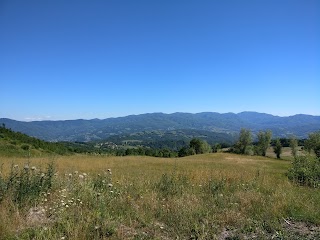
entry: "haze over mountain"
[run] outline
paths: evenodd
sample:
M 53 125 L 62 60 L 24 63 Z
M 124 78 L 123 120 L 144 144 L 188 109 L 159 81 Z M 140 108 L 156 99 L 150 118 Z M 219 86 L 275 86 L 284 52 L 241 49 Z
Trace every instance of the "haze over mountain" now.
M 160 131 L 165 132 L 177 130 L 186 130 L 190 129 L 203 131 L 227 134 L 234 137 L 242 128 L 250 129 L 254 134 L 260 130 L 271 130 L 274 137 L 286 137 L 293 135 L 299 138 L 306 138 L 309 133 L 320 130 L 320 116 L 316 116 L 300 114 L 287 117 L 274 116 L 269 114 L 253 112 L 229 113 L 222 114 L 213 112 L 193 113 L 174 113 L 170 114 L 158 113 L 151 113 L 114 118 L 85 120 L 81 119 L 77 120 L 51 121 L 38 121 L 26 122 L 3 118 L 0 119 L 0 124 L 5 124 L 7 128 L 27 134 L 48 141 L 83 141 L 102 140 L 115 135 L 126 135 L 141 132 L 145 132 L 148 134 L 153 131 Z

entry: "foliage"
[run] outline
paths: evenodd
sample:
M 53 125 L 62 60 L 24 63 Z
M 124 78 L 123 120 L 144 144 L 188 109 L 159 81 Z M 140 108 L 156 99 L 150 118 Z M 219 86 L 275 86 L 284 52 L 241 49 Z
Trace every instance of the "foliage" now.
M 9 129 L 2 125 L 0 128 L 0 150 L 3 155 L 26 155 L 27 151 L 29 155 L 31 150 L 33 152 L 48 153 L 52 153 L 62 155 L 69 153 L 68 149 L 61 143 L 57 143 L 47 142 L 27 135 L 22 133 L 13 131 Z
M 217 153 L 215 152 L 219 152 L 220 149 L 221 151 L 222 145 L 218 143 L 217 143 L 213 145 L 212 148 L 212 152 Z
M 199 139 L 195 138 L 191 140 L 189 146 L 192 150 L 193 148 L 195 152 L 197 154 L 202 154 L 211 152 L 211 146 L 204 140 Z
M 296 156 L 293 161 L 292 163 L 292 167 L 289 169 L 287 174 L 289 179 L 299 184 L 317 188 L 320 188 L 320 162 L 319 158 L 314 157 L 310 155 L 305 155 L 307 156 Z
M 41 193 L 49 190 L 52 186 L 53 179 L 55 171 L 54 166 L 51 162 L 45 171 L 38 169 L 34 166 L 31 167 L 29 164 L 25 164 L 22 168 L 17 165 L 12 165 L 9 175 L 6 177 L 0 175 L 0 202 L 8 195 L 10 195 L 13 201 L 20 205 L 24 204 L 29 204 L 30 202 L 34 202 L 39 198 Z
M 281 143 L 279 139 L 277 139 L 274 148 L 273 146 L 274 152 L 276 155 L 279 160 L 280 158 L 280 156 L 282 152 L 282 147 Z
M 272 132 L 270 130 L 263 132 L 264 131 L 259 131 L 258 135 L 257 133 L 258 142 L 256 148 L 256 154 L 258 155 L 265 156 L 266 154 L 266 152 L 270 144 L 271 139 L 272 135 Z
M 318 158 L 320 158 L 320 131 L 318 132 L 310 133 L 309 136 L 310 137 L 306 140 L 305 145 L 306 150 L 310 151 L 313 150 Z
M 294 158 L 297 157 L 297 153 L 298 149 L 297 150 L 298 146 L 298 141 L 295 137 L 291 137 L 290 139 L 290 143 L 291 153 Z
M 248 152 L 248 147 L 251 145 L 252 141 L 252 135 L 250 130 L 243 128 L 242 128 L 239 135 L 239 138 L 237 142 L 234 147 L 234 151 L 237 153 L 243 154 L 247 154 Z

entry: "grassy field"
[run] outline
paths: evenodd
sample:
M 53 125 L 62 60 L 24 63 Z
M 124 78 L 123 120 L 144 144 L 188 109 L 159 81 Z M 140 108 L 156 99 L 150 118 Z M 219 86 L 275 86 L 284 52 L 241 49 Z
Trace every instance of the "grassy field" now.
M 215 153 L 182 158 L 122 157 L 108 157 L 79 155 L 45 158 L 18 158 L 0 157 L 2 185 L 11 181 L 13 187 L 2 192 L 3 197 L 0 203 L 0 239 L 315 239 L 320 238 L 319 228 L 320 224 L 320 190 L 298 186 L 288 181 L 285 174 L 290 165 L 289 160 L 279 160 L 269 157 L 246 156 L 224 153 Z M 27 181 L 30 186 L 27 191 L 20 187 L 22 181 Z

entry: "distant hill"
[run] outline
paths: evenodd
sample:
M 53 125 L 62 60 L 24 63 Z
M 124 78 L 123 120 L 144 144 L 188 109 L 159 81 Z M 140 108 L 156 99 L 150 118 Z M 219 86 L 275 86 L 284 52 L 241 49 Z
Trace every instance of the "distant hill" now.
M 155 149 L 169 149 L 177 151 L 188 145 L 191 139 L 196 138 L 202 139 L 206 141 L 211 145 L 218 143 L 222 144 L 226 146 L 232 145 L 236 139 L 236 135 L 221 133 L 213 132 L 204 130 L 188 129 L 182 129 L 180 130 L 173 130 L 163 131 L 159 130 L 138 132 L 129 134 L 125 134 L 115 135 L 111 136 L 103 141 L 96 141 L 99 142 L 111 142 L 120 146 L 138 146 L 149 147 Z
M 198 130 L 210 132 L 228 134 L 232 137 L 239 132 L 241 128 L 251 129 L 254 134 L 259 131 L 268 129 L 272 130 L 274 136 L 281 137 L 287 137 L 291 135 L 295 135 L 299 138 L 306 138 L 309 133 L 320 130 L 320 116 L 314 116 L 301 114 L 287 117 L 281 117 L 263 113 L 251 112 L 243 112 L 238 114 L 230 113 L 223 114 L 211 112 L 195 113 L 175 113 L 171 114 L 157 113 L 152 113 L 115 118 L 84 120 L 50 121 L 41 121 L 25 122 L 2 118 L 0 120 L 0 124 L 4 124 L 9 128 L 48 141 L 89 141 L 106 139 L 115 135 L 125 135 L 142 132 L 162 131 L 193 130 Z

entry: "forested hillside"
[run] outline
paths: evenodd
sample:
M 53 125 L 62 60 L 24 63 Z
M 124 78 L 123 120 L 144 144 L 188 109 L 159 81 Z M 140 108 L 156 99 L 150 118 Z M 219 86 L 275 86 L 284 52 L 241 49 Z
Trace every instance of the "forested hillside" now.
M 68 153 L 68 149 L 61 143 L 57 143 L 47 142 L 27 135 L 22 133 L 13 131 L 5 127 L 3 124 L 0 128 L 0 154 L 4 156 L 28 156 L 33 155 L 54 154 L 58 154 L 62 155 Z
M 243 112 L 238 114 L 230 113 L 221 114 L 219 113 L 205 112 L 196 114 L 186 113 L 175 113 L 171 114 L 155 113 L 128 116 L 116 118 L 84 120 L 52 121 L 41 121 L 25 122 L 2 118 L 0 122 L 6 124 L 6 126 L 14 130 L 48 141 L 78 141 L 87 142 L 95 140 L 103 140 L 115 135 L 122 136 L 142 132 L 163 131 L 178 131 L 183 129 L 207 131 L 213 133 L 221 133 L 233 135 L 238 134 L 241 128 L 250 129 L 255 134 L 261 130 L 271 130 L 274 137 L 287 137 L 294 135 L 299 138 L 306 138 L 309 133 L 320 130 L 320 116 L 303 115 L 303 114 L 293 116 L 285 117 L 274 116 L 269 114 L 252 112 Z

